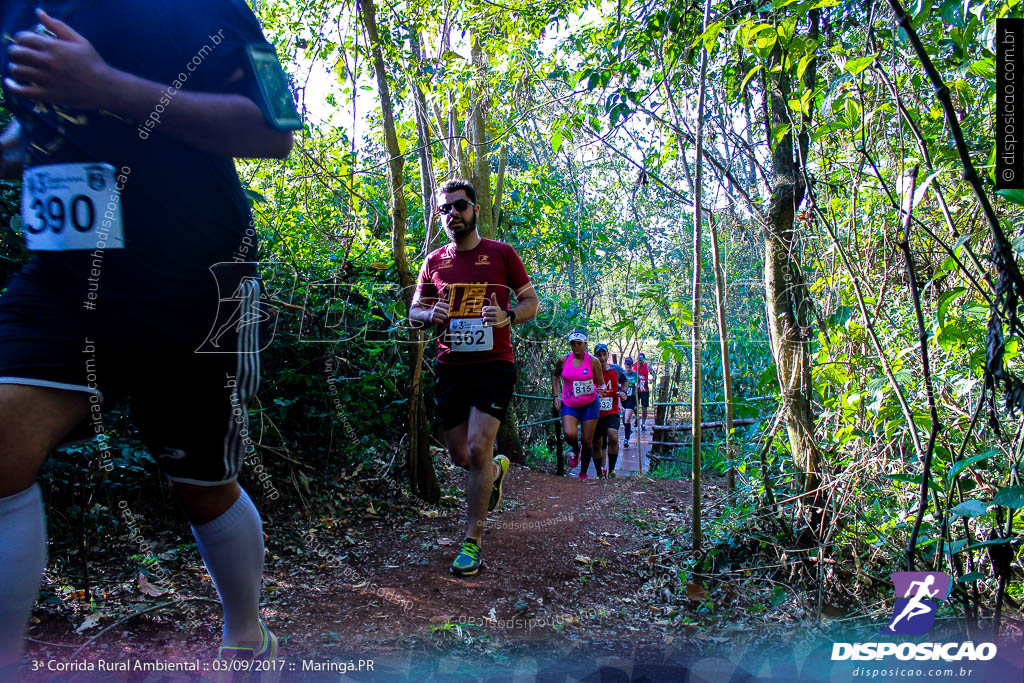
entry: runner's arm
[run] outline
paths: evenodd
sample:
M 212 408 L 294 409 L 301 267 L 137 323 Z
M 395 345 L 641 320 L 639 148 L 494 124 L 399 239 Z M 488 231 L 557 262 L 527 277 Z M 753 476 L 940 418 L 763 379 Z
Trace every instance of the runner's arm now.
M 21 173 L 22 167 L 21 153 L 23 142 L 21 126 L 16 120 L 12 120 L 0 135 L 0 179 L 9 179 L 17 177 Z
M 257 105 L 249 98 L 236 94 L 199 93 L 180 90 L 118 70 L 107 64 L 88 41 L 66 24 L 38 10 L 37 15 L 43 25 L 55 34 L 56 38 L 28 31 L 18 33 L 12 46 L 8 50 L 10 77 L 5 79 L 5 86 L 14 94 L 31 100 L 94 110 L 104 110 L 139 121 L 147 119 L 160 104 L 164 106 L 158 130 L 205 152 L 224 157 L 260 158 L 285 158 L 292 148 L 292 133 L 270 128 Z M 240 68 L 228 83 L 243 77 Z M 169 104 L 164 104 L 171 90 L 176 90 Z
M 595 357 L 591 356 L 591 364 L 597 386 L 604 386 L 604 373 L 600 361 Z
M 532 283 L 528 283 L 516 293 L 517 304 L 511 309 L 515 314 L 515 324 L 526 322 L 536 317 L 539 310 L 539 298 L 535 291 Z
M 426 325 L 442 324 L 447 321 L 448 313 L 448 303 L 435 298 L 429 297 L 424 297 L 418 289 L 414 293 L 409 312 L 409 319 L 421 324 L 413 327 L 419 327 Z
M 557 410 L 560 406 L 561 392 L 558 386 L 558 382 L 560 378 L 560 374 L 557 361 L 552 366 L 551 384 L 553 397 L 555 402 L 555 407 Z

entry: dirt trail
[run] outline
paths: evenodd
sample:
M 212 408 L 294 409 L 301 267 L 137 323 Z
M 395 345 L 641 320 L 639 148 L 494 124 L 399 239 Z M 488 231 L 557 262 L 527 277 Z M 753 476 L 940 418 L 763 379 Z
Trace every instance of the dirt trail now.
M 491 514 L 482 545 L 484 566 L 476 577 L 456 578 L 447 570 L 460 542 L 464 522 L 462 509 L 408 509 L 403 517 L 369 507 L 357 520 L 327 520 L 319 531 L 281 542 L 282 531 L 273 525 L 265 575 L 263 615 L 270 627 L 282 638 L 282 657 L 293 658 L 371 657 L 412 651 L 519 651 L 533 644 L 583 640 L 600 642 L 625 654 L 639 642 L 663 635 L 648 625 L 642 589 L 652 572 L 637 524 L 652 515 L 671 515 L 684 530 L 688 527 L 689 482 L 630 477 L 588 482 L 513 467 L 501 507 Z M 211 602 L 193 602 L 194 627 L 182 630 L 183 609 L 180 605 L 129 618 L 88 645 L 77 658 L 114 660 L 211 659 L 219 643 L 219 608 Z M 34 659 L 62 658 L 99 629 L 76 634 L 72 624 L 48 617 L 29 631 L 33 639 L 65 647 L 30 642 L 30 654 Z M 178 591 L 216 597 L 200 566 L 192 565 L 190 586 L 179 576 Z M 450 482 L 461 489 L 465 476 L 459 471 Z M 65 680 L 38 672 L 31 680 Z M 119 680 L 144 680 L 140 678 L 124 675 Z

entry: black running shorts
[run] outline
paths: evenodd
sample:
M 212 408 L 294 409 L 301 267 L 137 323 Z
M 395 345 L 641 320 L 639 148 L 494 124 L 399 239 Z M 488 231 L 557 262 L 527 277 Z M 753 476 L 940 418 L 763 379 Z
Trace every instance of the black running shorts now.
M 599 419 L 595 430 L 595 434 L 602 436 L 606 434 L 608 430 L 619 430 L 621 422 L 620 416 L 617 412 L 616 414 L 607 415 Z
M 472 406 L 504 422 L 512 396 L 516 379 L 516 364 L 505 361 L 493 361 L 484 363 L 465 365 L 454 365 L 435 363 L 436 378 L 435 393 L 443 428 L 446 432 L 467 422 Z
M 636 406 L 636 395 L 627 397 L 621 404 L 624 410 L 635 410 Z
M 639 399 L 640 403 L 643 408 L 649 408 L 649 400 L 650 392 L 638 392 Z
M 235 480 L 247 456 L 255 450 L 249 437 L 247 410 L 259 384 L 259 350 L 268 333 L 266 324 L 256 324 L 265 317 L 259 279 L 244 277 L 232 296 L 219 300 L 216 294 L 203 300 L 152 302 L 145 306 L 99 301 L 88 311 L 81 296 L 69 296 L 17 275 L 0 300 L 0 383 L 39 386 L 88 393 L 91 408 L 85 422 L 73 431 L 75 437 L 103 434 L 102 408 L 130 396 L 130 417 L 170 480 L 201 485 L 215 485 Z

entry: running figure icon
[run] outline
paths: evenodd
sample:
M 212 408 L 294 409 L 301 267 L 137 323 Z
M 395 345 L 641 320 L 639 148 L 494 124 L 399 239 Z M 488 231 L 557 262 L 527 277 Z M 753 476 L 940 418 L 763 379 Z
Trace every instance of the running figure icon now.
M 934 583 L 935 576 L 929 574 L 924 580 L 911 582 L 908 590 L 912 590 L 917 586 L 917 593 L 912 597 L 910 597 L 902 612 L 888 625 L 888 630 L 895 632 L 895 625 L 905 618 L 909 621 L 914 618 L 932 612 L 935 607 L 922 603 L 927 598 L 932 598 L 939 594 L 939 589 L 928 590 Z
M 908 635 L 925 633 L 932 627 L 939 604 L 948 597 L 950 590 L 950 577 L 942 572 L 897 572 L 892 574 L 896 595 L 892 620 L 883 630 L 883 634 L 897 634 Z

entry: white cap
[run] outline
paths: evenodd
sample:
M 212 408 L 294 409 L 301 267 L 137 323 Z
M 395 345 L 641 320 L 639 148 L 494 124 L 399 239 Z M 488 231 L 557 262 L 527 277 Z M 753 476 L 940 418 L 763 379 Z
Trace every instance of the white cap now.
M 569 342 L 578 341 L 587 342 L 587 337 L 585 333 L 579 330 L 576 330 L 569 334 L 568 339 Z

